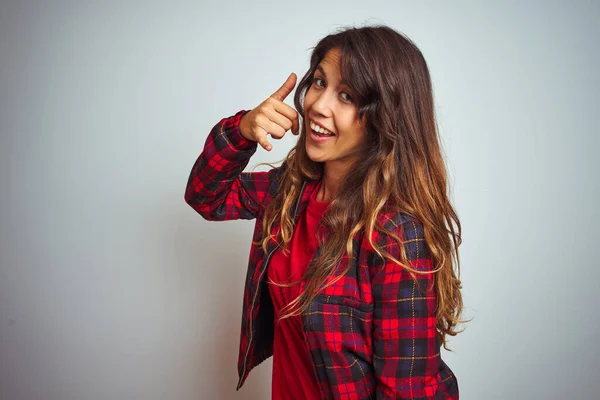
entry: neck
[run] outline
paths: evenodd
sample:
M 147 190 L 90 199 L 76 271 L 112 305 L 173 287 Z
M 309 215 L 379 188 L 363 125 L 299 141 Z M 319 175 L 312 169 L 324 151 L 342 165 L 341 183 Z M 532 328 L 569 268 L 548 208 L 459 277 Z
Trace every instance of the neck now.
M 325 166 L 321 186 L 318 193 L 316 197 L 317 201 L 324 202 L 331 202 L 337 195 L 341 181 L 347 171 L 343 166 L 338 164 L 326 163 Z

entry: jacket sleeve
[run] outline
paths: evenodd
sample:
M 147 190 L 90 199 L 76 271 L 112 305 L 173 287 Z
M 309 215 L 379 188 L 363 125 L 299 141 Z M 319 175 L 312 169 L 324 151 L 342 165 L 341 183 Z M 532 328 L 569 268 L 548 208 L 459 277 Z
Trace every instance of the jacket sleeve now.
M 184 197 L 186 202 L 205 219 L 211 221 L 219 221 L 239 219 L 253 219 L 257 217 L 266 195 L 270 184 L 278 168 L 265 172 L 242 173 L 257 148 L 257 142 L 251 141 L 243 137 L 239 129 L 240 119 L 250 110 L 241 110 L 232 116 L 224 118 L 213 127 L 206 140 L 203 150 L 196 161 L 189 176 Z
M 376 385 L 376 399 L 437 399 L 442 389 L 436 386 L 441 385 L 438 372 L 439 348 L 436 332 L 436 299 L 435 290 L 426 293 L 433 283 L 433 274 L 416 274 L 418 285 L 404 268 L 389 260 L 377 257 L 379 261 L 370 266 L 372 279 L 372 292 L 375 304 L 373 320 L 373 362 Z M 432 271 L 432 262 L 425 241 L 422 223 L 415 221 L 409 221 L 398 225 L 393 224 L 392 229 L 402 239 L 410 268 Z M 384 237 L 381 243 L 391 255 L 401 261 L 400 247 L 392 237 Z

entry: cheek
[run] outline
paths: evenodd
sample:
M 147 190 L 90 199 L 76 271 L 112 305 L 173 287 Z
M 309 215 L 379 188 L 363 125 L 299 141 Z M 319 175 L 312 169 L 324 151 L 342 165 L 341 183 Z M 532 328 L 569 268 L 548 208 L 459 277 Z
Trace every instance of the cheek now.
M 366 136 L 363 130 L 354 126 L 349 129 L 345 130 L 344 141 L 347 146 L 353 148 L 357 148 L 363 146 L 366 142 Z
M 309 88 L 306 93 L 304 99 L 304 109 L 307 110 L 308 110 L 314 101 L 314 96 L 312 91 L 313 90 Z

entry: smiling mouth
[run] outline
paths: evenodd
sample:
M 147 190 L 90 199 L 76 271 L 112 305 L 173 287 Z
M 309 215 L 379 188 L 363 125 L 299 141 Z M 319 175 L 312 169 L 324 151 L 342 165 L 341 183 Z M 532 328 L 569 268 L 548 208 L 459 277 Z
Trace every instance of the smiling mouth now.
M 329 134 L 321 133 L 316 131 L 311 128 L 312 133 L 317 136 L 322 137 L 331 137 L 335 136 L 333 134 Z
M 313 130 L 312 128 L 309 128 L 310 133 L 310 137 L 313 142 L 317 142 L 318 143 L 327 141 L 335 136 L 336 135 L 328 134 L 322 134 Z
M 310 119 L 308 121 L 308 125 L 309 129 L 313 131 L 316 135 L 324 137 L 336 136 L 330 131 L 320 126 Z M 318 129 L 326 131 L 326 133 L 321 133 L 313 129 L 313 125 L 314 126 Z

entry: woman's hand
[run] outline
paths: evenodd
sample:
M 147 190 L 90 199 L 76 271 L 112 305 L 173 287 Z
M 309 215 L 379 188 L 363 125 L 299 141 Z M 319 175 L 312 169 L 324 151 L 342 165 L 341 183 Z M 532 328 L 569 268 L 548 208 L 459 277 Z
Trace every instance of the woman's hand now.
M 240 132 L 246 139 L 258 142 L 262 147 L 268 151 L 272 150 L 272 146 L 267 139 L 268 133 L 274 139 L 279 139 L 283 137 L 288 129 L 292 129 L 293 134 L 298 135 L 299 129 L 298 114 L 296 110 L 283 102 L 296 85 L 296 75 L 292 72 L 283 85 L 274 93 L 259 105 L 244 115 L 240 121 Z

